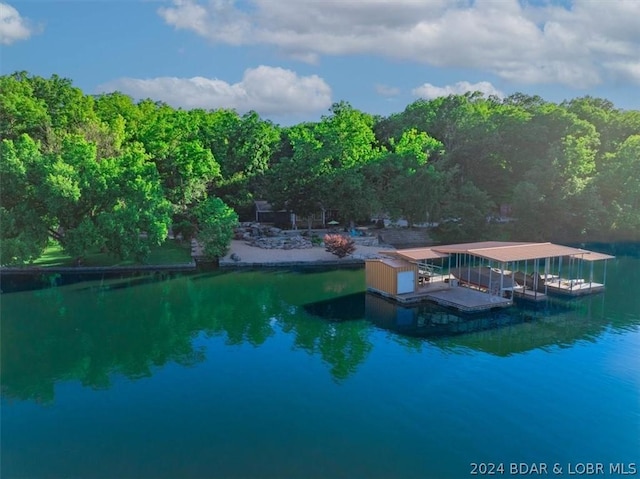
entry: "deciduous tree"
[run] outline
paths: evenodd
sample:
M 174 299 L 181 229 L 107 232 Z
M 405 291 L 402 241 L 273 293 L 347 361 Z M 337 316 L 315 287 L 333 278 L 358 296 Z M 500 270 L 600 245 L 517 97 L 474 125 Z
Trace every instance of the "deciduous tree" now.
M 238 221 L 238 217 L 236 213 L 219 198 L 208 198 L 199 204 L 195 209 L 195 216 L 197 220 L 197 228 L 196 237 L 200 243 L 204 246 L 204 252 L 208 257 L 215 258 L 223 257 L 228 251 L 229 245 L 233 235 L 233 231 Z

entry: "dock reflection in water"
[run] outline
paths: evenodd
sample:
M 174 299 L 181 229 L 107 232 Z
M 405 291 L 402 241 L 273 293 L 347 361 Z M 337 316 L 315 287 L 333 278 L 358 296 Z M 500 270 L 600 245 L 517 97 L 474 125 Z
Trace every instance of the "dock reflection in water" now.
M 514 307 L 473 314 L 461 313 L 429 303 L 406 307 L 371 293 L 357 293 L 334 299 L 304 305 L 306 313 L 331 321 L 340 321 L 364 319 L 378 327 L 404 337 L 421 338 L 428 340 L 439 340 L 437 344 L 444 345 L 441 340 L 446 340 L 447 346 L 464 346 L 502 356 L 553 345 L 568 345 L 580 340 L 590 340 L 603 332 L 607 323 L 602 321 L 602 297 L 584 298 L 572 301 L 562 300 L 548 301 L 543 304 L 520 303 Z
M 364 299 L 365 305 L 366 317 L 377 326 L 406 335 L 420 337 L 435 337 L 456 335 L 496 328 L 520 323 L 534 319 L 536 312 L 495 311 L 471 314 L 460 313 L 430 304 L 424 304 L 413 307 L 404 307 L 373 294 L 366 294 Z

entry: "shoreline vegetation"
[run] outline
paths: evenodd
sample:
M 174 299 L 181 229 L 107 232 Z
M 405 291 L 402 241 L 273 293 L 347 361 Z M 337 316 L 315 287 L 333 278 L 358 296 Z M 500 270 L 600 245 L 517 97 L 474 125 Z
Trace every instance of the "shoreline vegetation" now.
M 59 273 L 144 272 L 167 271 L 194 271 L 198 269 L 197 262 L 189 255 L 190 247 L 175 240 L 169 240 L 150 254 L 150 263 L 136 264 L 132 262 L 118 262 L 101 254 L 89 255 L 83 265 L 73 265 L 73 259 L 67 255 L 58 247 L 49 247 L 43 256 L 30 265 L 0 267 L 0 274 Z M 227 254 L 219 260 L 218 269 L 278 268 L 299 267 L 314 267 L 351 266 L 364 265 L 365 259 L 378 256 L 379 251 L 392 248 L 386 245 L 372 246 L 358 246 L 354 253 L 342 259 L 326 251 L 322 245 L 304 249 L 265 249 L 249 245 L 243 240 L 232 240 Z
M 0 76 L 0 241 L 2 266 L 53 265 L 52 242 L 65 252 L 58 267 L 182 263 L 188 260 L 153 258 L 168 252 L 162 244 L 172 236 L 196 239 L 207 259 L 224 258 L 238 223 L 258 221 L 293 230 L 331 225 L 351 228 L 369 225 L 372 218 L 405 219 L 408 225 L 439 225 L 429 232 L 437 243 L 459 243 L 492 239 L 508 241 L 550 241 L 561 243 L 636 241 L 640 236 L 640 111 L 618 109 L 609 100 L 587 96 L 557 103 L 519 93 L 504 98 L 486 97 L 480 92 L 417 100 L 400 112 L 382 118 L 356 109 L 345 101 L 336 102 L 320 120 L 281 127 L 251 111 L 242 115 L 233 110 L 180 109 L 151 99 L 136 101 L 120 92 L 92 96 L 73 86 L 72 80 L 53 75 L 49 79 L 23 72 Z M 296 261 L 289 259 L 241 259 L 245 262 L 263 263 Z

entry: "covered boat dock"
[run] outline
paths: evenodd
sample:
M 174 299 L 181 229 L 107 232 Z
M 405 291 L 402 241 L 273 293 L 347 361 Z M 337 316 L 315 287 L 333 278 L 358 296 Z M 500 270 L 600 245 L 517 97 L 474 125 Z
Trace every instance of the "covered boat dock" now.
M 402 292 L 380 280 L 375 273 L 375 263 L 385 260 L 366 260 L 367 289 L 404 303 L 431 301 L 463 311 L 471 312 L 510 306 L 516 297 L 538 301 L 546 299 L 549 292 L 572 296 L 595 293 L 603 290 L 606 278 L 606 261 L 614 256 L 572 247 L 550 243 L 500 242 L 488 241 L 379 252 L 394 259 L 394 267 L 406 270 L 406 265 L 412 265 L 413 284 L 405 280 Z M 604 278 L 602 283 L 594 282 L 594 266 L 595 261 L 605 261 Z M 590 266 L 588 281 L 581 277 L 585 272 L 585 264 Z M 408 272 L 403 275 L 408 281 Z

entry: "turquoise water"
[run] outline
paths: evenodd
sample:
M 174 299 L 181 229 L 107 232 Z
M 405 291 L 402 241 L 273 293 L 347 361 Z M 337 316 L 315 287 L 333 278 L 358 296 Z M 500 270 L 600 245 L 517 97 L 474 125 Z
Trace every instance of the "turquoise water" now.
M 601 463 L 608 475 L 611 462 L 640 472 L 640 258 L 622 255 L 608 265 L 606 294 L 572 300 L 554 300 L 539 307 L 518 307 L 482 316 L 460 316 L 432 305 L 408 310 L 364 293 L 364 272 L 361 269 L 318 272 L 270 271 L 104 278 L 2 295 L 2 405 L 1 478 L 472 478 L 472 463 L 503 463 L 508 477 L 510 463 L 548 464 L 551 477 L 572 477 L 577 463 Z M 558 462 L 564 474 L 551 474 L 551 466 Z

